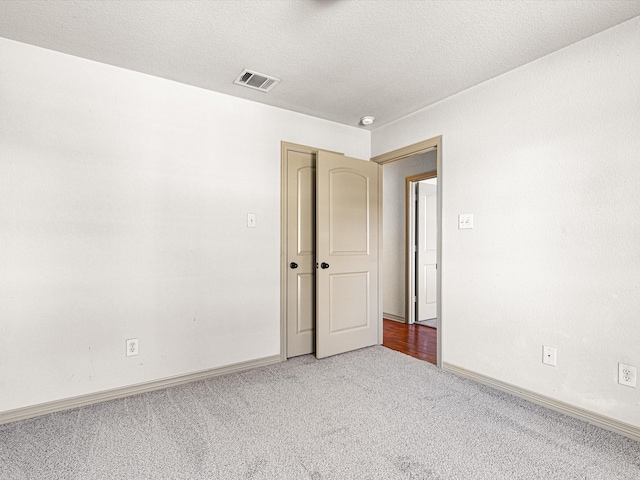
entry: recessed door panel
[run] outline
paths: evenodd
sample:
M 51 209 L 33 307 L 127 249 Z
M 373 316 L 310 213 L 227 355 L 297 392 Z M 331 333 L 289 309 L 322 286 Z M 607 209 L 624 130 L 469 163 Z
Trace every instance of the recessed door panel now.
M 313 255 L 315 248 L 315 166 L 304 166 L 297 170 L 297 213 L 296 217 L 297 233 L 297 243 L 298 255 Z
M 355 272 L 357 273 L 337 274 L 329 274 L 330 290 L 330 333 L 333 334 L 350 331 L 360 328 L 366 328 L 369 324 L 369 314 L 368 310 L 370 293 L 369 280 L 369 272 Z M 352 301 L 352 297 L 366 299 L 366 301 L 357 303 Z
M 425 290 L 424 292 L 426 304 L 436 304 L 436 294 L 437 290 L 436 283 L 436 270 L 435 265 L 425 265 Z
M 434 188 L 430 188 L 428 192 L 426 192 L 424 200 L 425 218 L 424 234 L 425 236 L 425 251 L 430 252 L 436 252 L 437 248 L 437 186 Z
M 330 171 L 329 178 L 329 228 L 330 254 L 335 255 L 367 254 L 369 245 L 368 210 L 370 193 L 369 180 L 366 176 L 348 169 L 337 168 Z M 348 229 L 341 227 L 344 225 L 349 225 Z
M 315 290 L 315 275 L 311 273 L 297 275 L 298 284 L 298 288 L 297 292 L 298 302 L 296 314 L 297 322 L 297 327 L 296 334 L 302 334 L 313 333 L 315 314 L 315 304 L 314 300 Z

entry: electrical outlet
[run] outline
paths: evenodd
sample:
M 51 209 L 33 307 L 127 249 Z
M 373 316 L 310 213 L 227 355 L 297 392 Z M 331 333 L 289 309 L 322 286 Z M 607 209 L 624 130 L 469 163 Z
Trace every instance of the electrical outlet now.
M 556 366 L 557 355 L 557 351 L 556 347 L 544 346 L 543 347 L 543 358 L 542 360 L 543 364 L 551 365 L 552 366 Z
M 637 377 L 637 372 L 636 367 L 619 363 L 619 371 L 618 384 L 625 385 L 636 389 Z
M 458 227 L 460 229 L 472 229 L 473 227 L 473 214 L 459 214 L 458 217 L 458 222 L 459 220 Z
M 139 352 L 138 349 L 139 348 L 138 339 L 128 339 L 126 342 L 126 356 L 131 356 L 138 355 Z

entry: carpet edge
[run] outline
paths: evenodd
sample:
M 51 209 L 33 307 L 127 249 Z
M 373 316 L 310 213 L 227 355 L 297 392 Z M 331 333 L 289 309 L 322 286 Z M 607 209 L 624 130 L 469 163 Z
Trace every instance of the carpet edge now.
M 569 404 L 505 382 L 500 381 L 472 371 L 444 362 L 442 368 L 443 370 L 461 377 L 469 379 L 531 402 L 588 423 L 613 432 L 631 439 L 640 442 L 640 428 L 627 423 Z
M 281 356 L 279 354 L 270 356 L 186 374 L 174 376 L 137 384 L 61 399 L 6 411 L 0 413 L 0 425 L 71 409 L 149 392 L 231 373 L 237 373 L 282 362 Z

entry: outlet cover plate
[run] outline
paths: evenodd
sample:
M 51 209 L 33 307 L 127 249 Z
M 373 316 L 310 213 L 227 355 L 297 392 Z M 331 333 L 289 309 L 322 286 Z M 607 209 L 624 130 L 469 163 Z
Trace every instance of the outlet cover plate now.
M 473 214 L 459 214 L 458 219 L 458 228 L 461 229 L 472 229 L 473 227 Z
M 126 340 L 126 356 L 133 356 L 138 355 L 139 351 L 138 350 L 139 343 L 138 345 L 138 339 L 130 339 Z
M 619 366 L 618 373 L 619 373 L 618 380 L 619 384 L 631 387 L 636 389 L 637 383 L 637 371 L 636 367 L 620 363 L 617 365 Z

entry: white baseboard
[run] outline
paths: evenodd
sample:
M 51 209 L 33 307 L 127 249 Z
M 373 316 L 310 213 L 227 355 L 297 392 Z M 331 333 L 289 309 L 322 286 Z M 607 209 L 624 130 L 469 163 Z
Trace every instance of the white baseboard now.
M 387 313 L 383 313 L 383 318 L 395 321 L 401 323 L 406 323 L 405 318 L 402 316 L 398 316 L 393 314 Z
M 550 409 L 622 435 L 640 442 L 640 427 L 635 426 L 565 403 L 529 390 L 523 389 L 508 383 L 497 380 L 447 363 L 443 363 L 443 370 L 505 392 Z
M 12 410 L 0 412 L 0 424 L 12 422 L 88 405 L 148 392 L 192 382 L 226 374 L 235 373 L 282 362 L 280 355 L 276 355 L 188 374 L 171 377 L 129 386 L 53 401 Z

